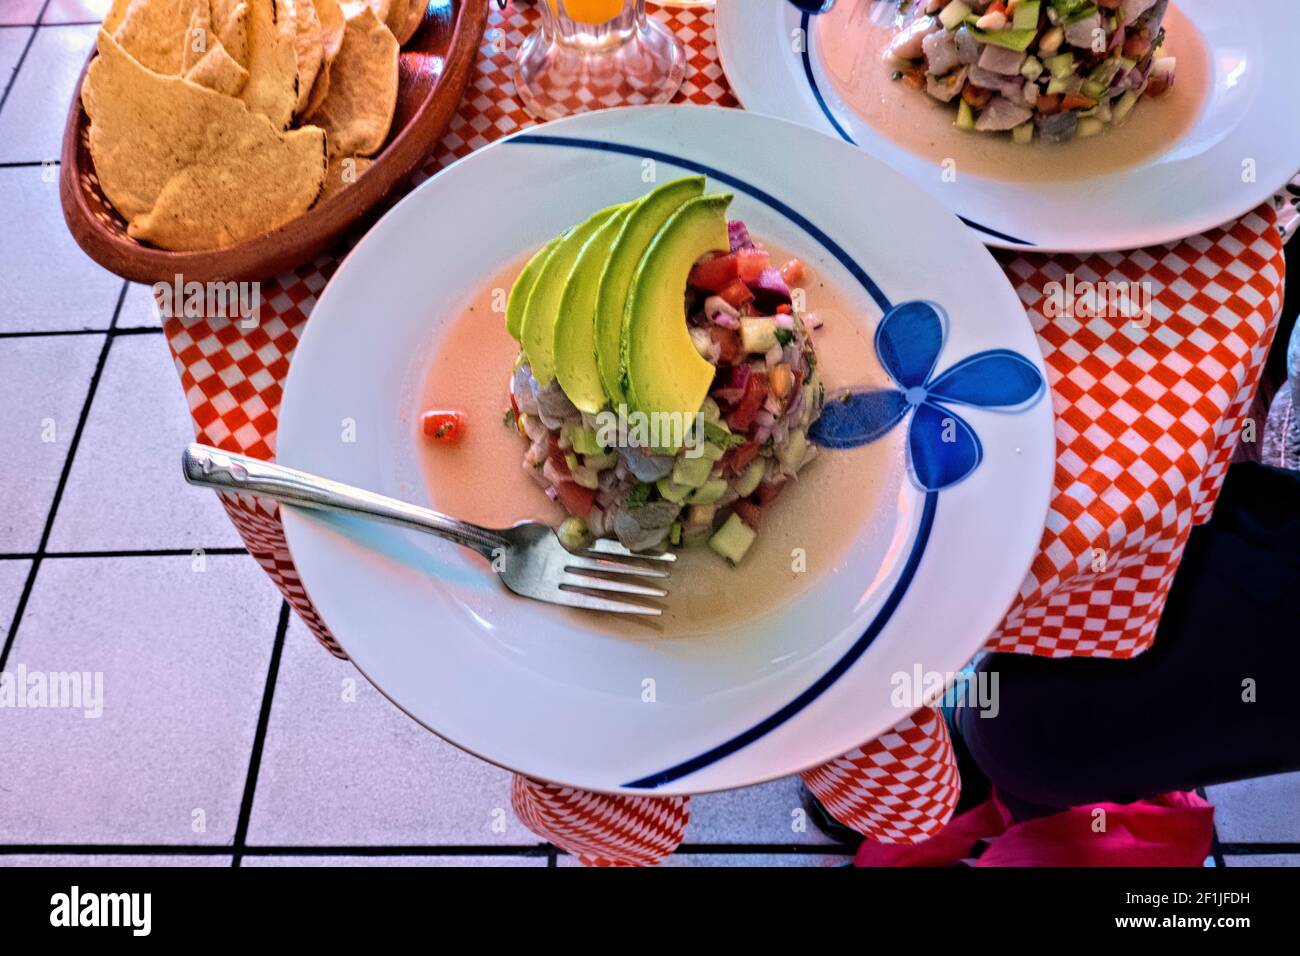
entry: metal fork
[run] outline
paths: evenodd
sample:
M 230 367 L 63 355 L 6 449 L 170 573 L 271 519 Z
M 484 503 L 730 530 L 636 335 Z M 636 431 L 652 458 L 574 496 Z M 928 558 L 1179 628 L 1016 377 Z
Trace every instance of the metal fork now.
M 652 616 L 662 614 L 659 607 L 601 595 L 623 595 L 651 598 L 667 597 L 667 589 L 624 579 L 629 577 L 667 581 L 675 554 L 635 553 L 613 540 L 599 539 L 586 549 L 567 550 L 550 526 L 529 520 L 504 529 L 487 529 L 428 509 L 291 468 L 196 443 L 189 445 L 182 456 L 185 479 L 191 484 L 267 497 L 299 507 L 353 514 L 431 533 L 473 550 L 488 559 L 501 582 L 515 594 L 555 604 L 599 611 Z

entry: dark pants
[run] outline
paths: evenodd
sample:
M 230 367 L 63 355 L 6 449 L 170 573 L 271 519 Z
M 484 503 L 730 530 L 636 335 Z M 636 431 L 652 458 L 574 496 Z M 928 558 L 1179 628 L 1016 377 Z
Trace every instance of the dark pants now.
M 1000 709 L 996 717 L 982 718 L 974 708 L 959 708 L 956 722 L 971 756 L 1018 818 L 1100 801 L 1129 802 L 1161 793 L 1300 768 L 1300 709 L 1297 705 L 1300 675 L 1300 475 L 1246 463 L 1231 467 L 1211 522 L 1192 531 L 1152 648 L 1132 660 L 1042 658 L 1013 654 L 992 654 L 980 664 L 979 671 L 998 672 Z

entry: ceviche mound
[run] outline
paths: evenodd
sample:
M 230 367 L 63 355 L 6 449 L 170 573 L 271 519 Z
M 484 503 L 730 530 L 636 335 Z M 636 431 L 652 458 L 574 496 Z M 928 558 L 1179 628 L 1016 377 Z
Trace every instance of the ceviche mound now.
M 667 182 L 633 202 L 601 210 L 548 243 L 530 259 L 513 284 L 506 306 L 507 329 L 521 346 L 509 387 L 511 404 L 505 422 L 528 441 L 522 467 L 569 515 L 558 532 L 566 546 L 577 547 L 593 537 L 615 537 L 629 549 L 644 550 L 704 544 L 735 565 L 741 561 L 757 536 L 762 512 L 815 456 L 805 432 L 820 413 L 824 396 L 810 336 L 811 318 L 794 311 L 791 290 L 805 269 L 797 259 L 779 265 L 751 239 L 744 223 L 726 219 L 731 195 L 705 194 L 704 176 Z
M 1169 0 L 901 0 L 896 33 L 885 55 L 895 70 L 893 77 L 944 103 L 956 103 L 958 128 L 991 133 L 1009 132 L 1016 143 L 1027 144 L 1037 138 L 1050 144 L 1096 135 L 1112 124 L 1123 123 L 1143 95 L 1161 96 L 1174 82 L 1176 58 L 1162 55 L 1163 23 Z

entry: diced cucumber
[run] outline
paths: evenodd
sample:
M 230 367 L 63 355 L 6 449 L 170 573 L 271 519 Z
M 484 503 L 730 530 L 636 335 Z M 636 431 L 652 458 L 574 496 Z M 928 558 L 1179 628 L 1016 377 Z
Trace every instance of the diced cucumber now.
M 976 27 L 970 30 L 978 41 L 1010 49 L 1019 52 L 1025 52 L 1036 37 L 1037 29 L 1025 29 L 983 30 Z
M 1082 85 L 1082 80 L 1078 77 L 1072 76 L 1065 78 L 1055 78 L 1050 81 L 1047 88 L 1048 95 L 1069 93 L 1079 91 Z
M 807 454 L 808 444 L 804 433 L 800 428 L 789 432 L 787 443 L 778 452 L 778 458 L 784 468 L 790 471 L 797 471 L 802 464 Z
M 1098 11 L 1095 4 L 1087 4 L 1074 10 L 1062 18 L 1062 24 L 1069 25 L 1075 23 L 1087 18 Z
M 703 486 L 709 479 L 714 462 L 706 457 L 688 458 L 683 456 L 678 458 L 675 463 L 672 475 L 672 482 L 693 489 Z
M 701 446 L 702 456 L 713 462 L 717 462 L 724 457 L 726 450 L 720 446 L 707 441 Z
M 670 502 L 679 504 L 685 501 L 692 491 L 691 487 L 677 484 L 668 478 L 661 478 L 656 481 L 656 486 L 662 498 Z
M 1112 121 L 1117 124 L 1123 122 L 1128 116 L 1136 105 L 1139 98 L 1136 91 L 1129 90 L 1124 93 L 1112 107 Z
M 1013 29 L 1020 30 L 1036 29 L 1039 22 L 1041 3 L 1037 0 L 1023 0 L 1016 8 L 1013 18 L 1012 25 Z
M 1041 76 L 1045 69 L 1044 64 L 1036 57 L 1032 56 L 1028 56 L 1020 71 L 1021 75 L 1028 80 L 1035 81 Z
M 739 565 L 756 538 L 756 532 L 747 525 L 737 514 L 733 513 L 716 533 L 709 539 L 709 547 L 733 565 Z
M 589 454 L 584 456 L 584 465 L 589 468 L 599 471 L 616 465 L 619 457 L 617 451 L 609 451 L 602 454 Z
M 689 505 L 711 505 L 718 501 L 726 492 L 728 484 L 724 478 L 715 478 L 707 481 L 704 485 L 689 496 L 686 500 Z
M 679 546 L 682 542 L 682 524 L 679 522 L 674 522 L 670 528 L 669 539 L 671 546 Z
M 570 448 L 579 454 L 599 454 L 603 452 L 604 448 L 599 441 L 597 433 L 594 429 L 587 428 L 579 421 L 565 423 L 561 428 L 560 444 L 562 448 Z
M 1107 90 L 1107 85 L 1091 80 L 1087 80 L 1082 84 L 1081 91 L 1084 95 L 1094 100 L 1099 100 Z
M 767 353 L 777 342 L 776 333 L 777 327 L 774 319 L 769 317 L 745 317 L 740 319 L 740 332 L 743 349 L 748 353 Z
M 1012 129 L 1012 141 L 1019 145 L 1027 145 L 1033 142 L 1034 130 L 1034 125 L 1032 120 Z
M 765 470 L 765 466 L 762 458 L 756 458 L 748 467 L 744 474 L 740 477 L 735 486 L 738 495 L 743 498 L 753 494 L 762 480 Z
M 693 531 L 702 528 L 707 532 L 711 530 L 712 525 L 717 509 L 716 505 L 696 505 L 690 506 L 687 512 L 686 531 L 688 535 Z
M 939 19 L 944 28 L 949 31 L 956 30 L 967 17 L 971 15 L 973 9 L 962 0 L 953 0 L 939 13 Z
M 1088 75 L 1089 81 L 1099 84 L 1105 90 L 1111 83 L 1119 73 L 1122 66 L 1121 57 L 1111 57 L 1094 68 Z
M 566 464 L 570 471 L 574 471 L 581 468 L 582 466 L 577 454 L 571 452 L 566 452 L 564 456 Z
M 560 541 L 566 548 L 575 549 L 582 547 L 587 543 L 588 528 L 584 520 L 578 517 L 570 516 L 563 521 L 557 531 L 557 535 Z
M 1044 59 L 1045 66 L 1051 71 L 1053 78 L 1058 79 L 1068 78 L 1074 74 L 1075 65 L 1073 53 L 1067 52 Z
M 958 114 L 956 122 L 956 126 L 960 129 L 969 131 L 974 129 L 975 125 L 975 119 L 973 109 L 965 99 L 961 99 L 959 102 Z
M 715 400 L 711 397 L 706 397 L 700 412 L 705 422 L 712 423 L 718 423 L 721 418 L 721 413 L 720 408 Z
M 1102 132 L 1106 125 L 1100 120 L 1094 117 L 1083 118 L 1079 121 L 1076 135 L 1081 138 L 1094 136 Z

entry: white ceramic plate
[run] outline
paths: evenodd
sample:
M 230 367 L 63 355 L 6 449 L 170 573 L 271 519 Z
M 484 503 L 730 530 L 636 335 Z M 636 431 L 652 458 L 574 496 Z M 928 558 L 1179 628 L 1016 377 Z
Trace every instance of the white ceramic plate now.
M 982 442 L 983 459 L 967 479 L 941 492 L 923 492 L 909 473 L 902 423 L 879 440 L 892 443 L 882 503 L 857 533 L 845 559 L 777 613 L 686 641 L 633 640 L 612 636 L 594 614 L 576 628 L 554 608 L 510 596 L 471 553 L 418 533 L 286 509 L 284 524 L 295 564 L 317 609 L 359 668 L 400 707 L 440 736 L 492 762 L 540 778 L 603 791 L 686 793 L 744 786 L 814 766 L 880 734 L 912 710 L 891 704 L 891 674 L 958 670 L 986 640 L 1021 585 L 1040 539 L 1055 467 L 1052 409 L 1041 388 L 1042 360 L 1022 307 L 996 263 L 951 214 L 899 175 L 850 146 L 793 124 L 730 109 L 648 107 L 591 114 L 538 127 L 473 153 L 416 189 L 378 223 L 342 264 L 319 301 L 294 357 L 280 419 L 278 458 L 283 463 L 428 505 L 413 439 L 419 386 L 432 350 L 454 317 L 499 270 L 596 209 L 642 195 L 649 160 L 659 181 L 698 171 L 736 194 L 730 214 L 804 260 L 861 311 L 848 319 L 875 328 L 886 305 L 931 299 L 950 314 L 939 370 L 989 348 L 1016 354 L 1013 370 L 1039 384 L 1016 414 L 967 406 L 959 412 Z M 850 195 L 823 187 L 828 177 L 859 184 Z M 909 224 L 899 231 L 863 227 L 876 219 Z M 642 700 L 646 679 L 655 681 L 655 703 Z M 340 441 L 343 422 L 351 422 L 355 442 Z M 942 272 L 920 267 L 924 260 L 948 263 Z
M 1059 184 L 1002 182 L 967 174 L 945 183 L 938 165 L 895 144 L 866 123 L 839 97 L 825 72 L 811 16 L 788 0 L 719 0 L 716 17 L 720 57 L 731 87 L 747 109 L 792 120 L 855 143 L 908 177 L 960 215 L 989 246 L 1050 252 L 1090 252 L 1141 247 L 1191 236 L 1233 219 L 1267 199 L 1300 169 L 1300 84 L 1295 75 L 1295 0 L 1254 0 L 1226 3 L 1221 0 L 1174 0 L 1202 33 L 1212 60 L 1209 98 L 1191 130 L 1157 159 L 1119 173 Z M 793 40 L 801 30 L 808 41 L 800 48 Z

